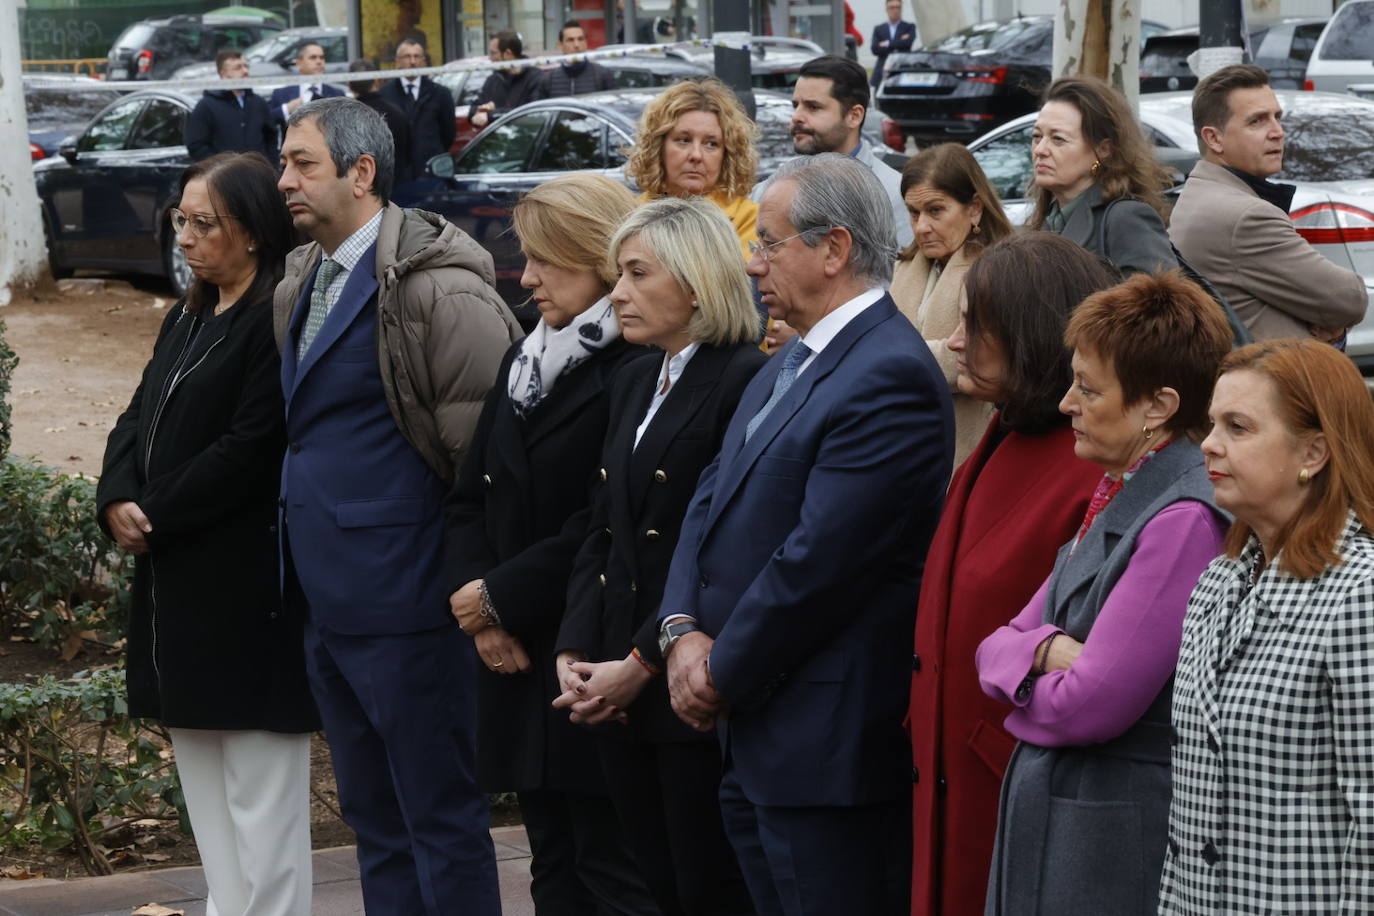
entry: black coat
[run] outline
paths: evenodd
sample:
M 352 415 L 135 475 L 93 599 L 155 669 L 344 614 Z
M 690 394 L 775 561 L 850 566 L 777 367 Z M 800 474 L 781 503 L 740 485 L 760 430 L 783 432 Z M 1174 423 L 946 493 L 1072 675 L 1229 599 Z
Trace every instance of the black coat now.
M 277 490 L 285 437 L 279 358 L 273 338 L 271 300 L 240 304 L 206 321 L 176 305 L 165 320 L 138 388 L 109 436 L 97 497 L 100 524 L 110 503 L 133 499 L 152 523 L 148 551 L 136 560 L 128 641 L 127 673 L 130 715 L 159 719 L 172 727 L 307 732 L 320 727 L 305 675 L 301 619 L 284 611 L 280 595 L 275 527 Z
M 579 94 L 609 90 L 615 88 L 614 76 L 611 71 L 593 61 L 586 61 L 580 68 L 574 69 L 564 65 L 545 72 L 544 77 L 546 87 L 543 97 L 552 98 L 571 96 Z
M 744 388 L 768 358 L 752 343 L 723 348 L 701 346 L 661 405 L 636 449 L 633 440 L 658 384 L 662 361 L 645 359 L 618 375 L 611 397 L 611 422 L 602 457 L 607 479 L 596 492 L 587 540 L 579 551 L 569 585 L 568 606 L 555 648 L 578 650 L 594 661 L 623 659 L 634 646 L 653 664 L 663 665 L 657 646 L 657 614 L 680 528 L 702 472 L 714 458 Z M 669 706 L 665 676 L 653 679 L 628 710 L 630 733 L 649 741 L 715 739 L 696 733 L 678 719 Z M 602 730 L 615 736 L 619 725 Z
M 489 114 L 489 123 L 506 112 L 528 102 L 549 97 L 549 85 L 546 73 L 531 64 L 518 70 L 500 70 L 492 72 L 487 78 L 469 112 L 469 117 L 475 114 L 479 106 L 492 101 L 496 106 Z
M 381 97 L 403 112 L 410 128 L 410 150 L 408 176 L 412 178 L 424 175 L 426 163 L 435 156 L 449 151 L 456 136 L 456 116 L 454 99 L 448 89 L 425 76 L 420 78 L 418 102 L 404 90 L 402 79 L 394 79 L 384 85 L 380 91 Z
M 204 91 L 201 99 L 187 118 L 184 137 L 190 157 L 198 161 L 223 152 L 260 152 L 274 165 L 278 162 L 277 135 L 276 126 L 266 102 L 249 90 L 244 92 L 242 108 L 231 90 Z
M 412 172 L 412 147 L 410 127 L 403 110 L 385 99 L 379 90 L 356 96 L 356 100 L 371 108 L 383 117 L 393 137 L 395 149 L 395 185 L 399 185 L 416 177 Z
M 586 537 L 591 497 L 609 417 L 609 383 L 621 367 L 648 353 L 619 339 L 559 380 L 550 392 L 524 419 L 515 413 L 507 392 L 507 377 L 518 343 L 507 353 L 477 425 L 472 445 L 446 506 L 448 566 L 453 591 L 473 579 L 484 578 L 494 607 L 505 629 L 520 641 L 533 664 L 530 673 L 498 676 L 484 667 L 479 672 L 479 783 L 485 791 L 571 790 L 594 791 L 604 784 L 590 732 L 570 723 L 566 710 L 553 710 L 549 704 L 561 693 L 555 674 L 554 650 L 574 557 Z

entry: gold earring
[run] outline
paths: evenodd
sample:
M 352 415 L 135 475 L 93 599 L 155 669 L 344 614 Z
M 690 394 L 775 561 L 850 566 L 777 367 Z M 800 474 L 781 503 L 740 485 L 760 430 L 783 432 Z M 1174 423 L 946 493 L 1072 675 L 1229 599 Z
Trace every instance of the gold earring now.
M 1305 467 L 1300 469 L 1298 476 L 1298 482 L 1302 485 L 1306 485 L 1310 482 L 1311 476 L 1310 471 Z
M 1151 440 L 1154 432 L 1147 426 L 1143 426 L 1142 430 L 1145 440 Z
M 1100 170 L 1100 162 L 1095 159 L 1090 171 L 1091 176 L 1095 179 L 1098 175 Z
M 981 233 L 981 229 L 979 223 L 974 223 L 971 230 L 973 235 L 977 235 Z

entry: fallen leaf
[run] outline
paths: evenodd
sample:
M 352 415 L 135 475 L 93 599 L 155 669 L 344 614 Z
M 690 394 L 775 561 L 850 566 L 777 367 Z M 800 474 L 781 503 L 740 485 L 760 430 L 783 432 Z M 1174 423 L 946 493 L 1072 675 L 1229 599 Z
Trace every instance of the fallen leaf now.
M 152 304 L 152 308 L 159 310 L 166 308 L 170 301 L 159 297 L 154 299 Z
M 154 863 L 163 862 L 170 860 L 171 856 L 166 854 L 156 853 L 141 853 L 142 857 L 145 861 Z
M 43 877 L 44 874 L 42 870 L 32 870 L 25 866 L 13 865 L 0 868 L 0 877 L 12 880 L 25 880 Z
M 78 461 L 82 460 L 81 456 L 75 455 L 69 455 L 67 458 L 68 461 Z
M 66 426 L 59 426 L 57 427 L 51 427 L 45 428 L 44 433 L 51 433 L 66 432 Z
M 185 916 L 185 910 L 169 908 L 157 903 L 149 903 L 132 911 L 131 916 Z

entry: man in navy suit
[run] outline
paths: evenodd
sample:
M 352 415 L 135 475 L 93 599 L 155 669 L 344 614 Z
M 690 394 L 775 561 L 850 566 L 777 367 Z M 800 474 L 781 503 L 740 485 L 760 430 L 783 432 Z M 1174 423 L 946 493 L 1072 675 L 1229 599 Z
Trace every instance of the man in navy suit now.
M 279 130 L 284 130 L 286 121 L 299 106 L 319 98 L 336 97 L 344 94 L 342 89 L 316 81 L 279 87 L 271 94 L 269 106 Z M 325 55 L 323 47 L 316 43 L 306 43 L 299 48 L 295 62 L 297 73 L 302 76 L 316 77 L 325 73 Z
M 917 32 L 915 23 L 901 20 L 902 0 L 887 0 L 886 5 L 887 20 L 874 27 L 871 46 L 877 60 L 871 79 L 875 91 L 880 86 L 887 57 L 890 53 L 910 51 L 913 46 Z
M 870 169 L 848 156 L 829 153 L 787 161 L 765 188 L 757 220 L 758 242 L 748 267 L 771 314 L 799 332 L 755 377 L 742 396 L 716 460 L 702 475 L 682 529 L 660 609 L 660 646 L 667 658 L 671 700 L 681 719 L 702 730 L 715 723 L 724 754 L 721 811 L 759 914 L 905 913 L 909 902 L 911 771 L 903 720 L 909 696 L 913 623 L 925 553 L 937 521 L 952 460 L 952 405 L 941 368 L 885 290 L 897 248 L 886 194 Z
M 409 164 L 409 175 L 416 178 L 426 175 L 427 162 L 436 155 L 448 152 L 456 136 L 456 115 L 454 99 L 448 89 L 425 76 L 392 79 L 381 90 L 382 98 L 403 111 L 410 126 L 411 140 L 411 160 Z M 414 40 L 404 40 L 396 47 L 395 60 L 397 68 L 404 69 L 428 66 L 428 55 L 423 46 Z
M 449 614 L 441 503 L 468 448 L 485 395 L 518 327 L 494 289 L 491 257 L 443 218 L 387 203 L 394 172 L 392 135 L 379 114 L 356 100 L 335 98 L 306 103 L 288 118 L 279 185 L 296 228 L 315 240 L 290 254 L 274 299 L 274 322 L 281 354 L 288 434 L 279 505 L 285 609 L 303 616 L 308 674 L 329 743 L 344 817 L 356 834 L 364 901 L 368 914 L 500 914 L 499 894 L 486 803 L 475 782 L 475 653 Z

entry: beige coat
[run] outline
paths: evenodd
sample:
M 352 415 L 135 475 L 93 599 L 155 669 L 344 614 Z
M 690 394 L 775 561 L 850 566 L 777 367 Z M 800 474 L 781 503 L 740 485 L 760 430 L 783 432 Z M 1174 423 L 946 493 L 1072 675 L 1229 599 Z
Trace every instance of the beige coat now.
M 1309 327 L 1332 329 L 1354 326 L 1362 320 L 1369 300 L 1361 276 L 1328 260 L 1297 233 L 1288 214 L 1258 196 L 1243 180 L 1220 165 L 1201 159 L 1191 173 L 1172 212 L 1169 234 L 1178 251 L 1225 297 L 1256 340 L 1309 336 Z
M 910 261 L 898 261 L 895 267 L 890 292 L 899 309 L 912 323 L 925 340 L 944 372 L 953 397 L 955 425 L 955 446 L 954 467 L 958 467 L 976 446 L 985 430 L 993 411 L 993 405 L 959 393 L 956 386 L 956 354 L 945 345 L 959 324 L 959 311 L 963 296 L 963 281 L 973 259 L 966 248 L 960 248 L 931 285 L 932 262 L 917 252 Z
M 495 291 L 492 257 L 457 227 L 436 214 L 389 205 L 385 208 L 379 230 L 374 267 L 379 286 L 376 296 L 378 315 L 378 363 L 388 406 L 402 434 L 442 480 L 451 483 L 468 450 L 479 414 L 508 347 L 523 335 L 510 310 Z M 322 255 L 319 244 L 312 242 L 290 253 L 274 298 L 274 328 L 279 349 L 285 344 L 291 313 Z

